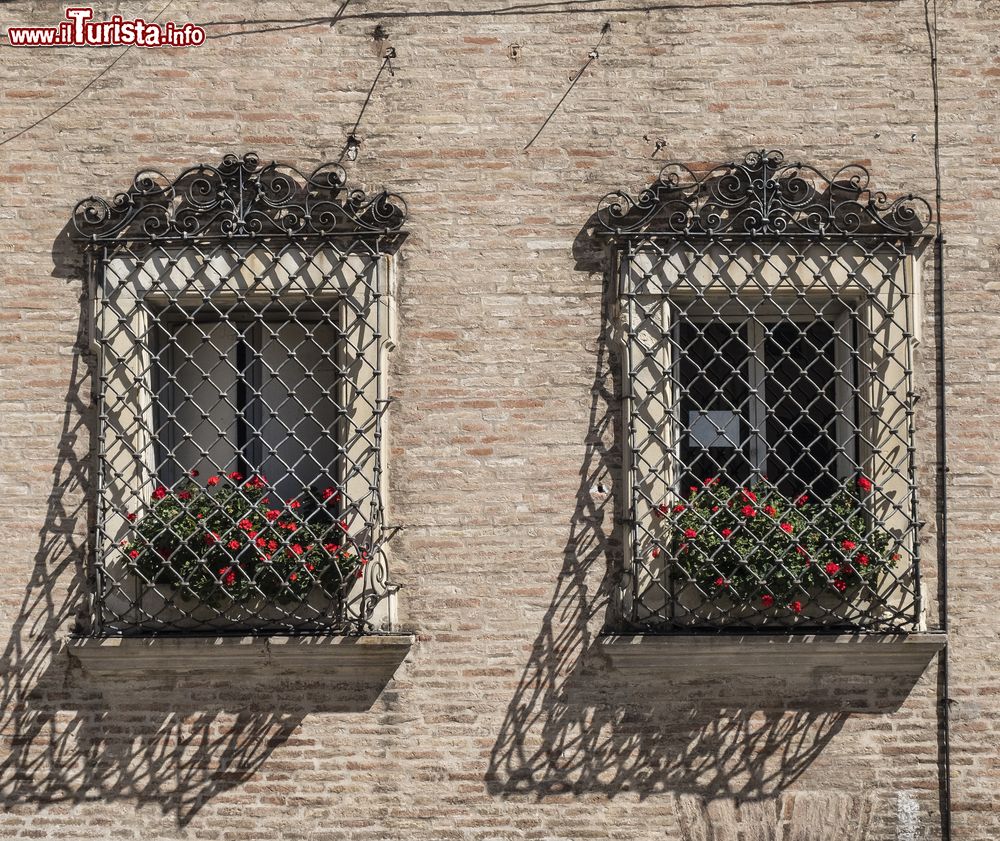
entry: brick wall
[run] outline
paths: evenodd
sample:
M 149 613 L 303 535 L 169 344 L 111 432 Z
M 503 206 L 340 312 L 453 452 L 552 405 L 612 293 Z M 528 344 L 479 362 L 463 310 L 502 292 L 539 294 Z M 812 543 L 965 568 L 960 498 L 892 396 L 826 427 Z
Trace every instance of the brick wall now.
M 434 3 L 346 5 L 337 23 L 294 24 L 331 14 L 338 3 L 197 3 L 175 0 L 165 18 L 214 24 L 205 46 L 183 50 L 132 50 L 70 106 L 2 148 L 0 266 L 0 530 L 0 627 L 4 636 L 0 831 L 5 837 L 191 839 L 760 839 L 939 839 L 937 672 L 933 665 L 914 687 L 820 675 L 804 683 L 768 675 L 643 678 L 609 671 L 591 654 L 607 605 L 606 565 L 620 538 L 606 494 L 617 460 L 611 366 L 601 329 L 604 257 L 583 232 L 600 196 L 612 189 L 645 187 L 665 160 L 724 161 L 756 148 L 776 148 L 828 170 L 863 161 L 886 191 L 933 195 L 931 90 L 923 7 L 915 1 L 711 5 Z M 369 188 L 387 185 L 408 199 L 411 234 L 400 257 L 401 341 L 393 360 L 392 517 L 408 528 L 393 544 L 402 618 L 420 638 L 395 680 L 383 688 L 332 682 L 303 671 L 294 679 L 94 679 L 71 667 L 62 644 L 81 596 L 76 571 L 88 527 L 89 380 L 79 346 L 81 267 L 64 230 L 78 198 L 122 190 L 141 165 L 168 172 L 236 150 L 309 165 L 337 157 L 388 45 L 396 48 L 395 75 L 384 76 L 360 125 L 361 153 L 348 174 Z M 1000 832 L 996 623 L 993 614 L 1000 529 L 992 498 L 997 489 L 998 208 L 996 4 L 942 0 L 940 27 L 950 429 L 951 584 L 955 839 L 989 841 Z M 53 110 L 109 64 L 117 50 L 14 50 L 2 47 L 0 123 L 4 136 Z M 922 353 L 921 478 L 933 485 L 931 336 Z M 4 5 L 5 22 L 51 24 L 62 12 L 56 3 L 16 2 Z M 599 53 L 528 151 L 523 151 L 584 63 L 606 20 L 613 26 Z M 927 574 L 933 592 L 934 523 L 927 524 Z M 140 3 L 99 7 L 96 15 L 141 13 Z M 381 48 L 370 36 L 377 23 L 390 35 Z

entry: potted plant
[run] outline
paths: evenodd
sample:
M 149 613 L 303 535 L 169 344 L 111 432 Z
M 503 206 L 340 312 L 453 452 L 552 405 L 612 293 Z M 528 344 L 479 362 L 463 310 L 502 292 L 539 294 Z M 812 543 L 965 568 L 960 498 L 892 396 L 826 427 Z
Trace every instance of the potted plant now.
M 131 533 L 120 545 L 127 565 L 145 586 L 177 605 L 206 606 L 218 609 L 231 604 L 250 608 L 307 601 L 317 589 L 330 598 L 341 598 L 354 580 L 362 577 L 370 554 L 349 535 L 349 523 L 335 515 L 339 496 L 334 489 L 310 490 L 299 500 L 278 502 L 262 476 L 245 477 L 238 472 L 210 476 L 203 487 L 197 483 L 198 472 L 194 470 L 182 486 L 172 489 L 157 485 L 147 511 L 125 515 L 132 524 Z
M 657 507 L 651 556 L 668 564 L 671 594 L 682 624 L 760 625 L 809 622 L 815 624 L 846 624 L 877 605 L 878 580 L 899 558 L 898 541 L 885 529 L 873 523 L 866 501 L 875 486 L 864 476 L 845 483 L 830 500 L 816 500 L 806 493 L 787 499 L 773 484 L 763 480 L 752 487 L 732 487 L 713 478 L 690 488 L 688 500 Z

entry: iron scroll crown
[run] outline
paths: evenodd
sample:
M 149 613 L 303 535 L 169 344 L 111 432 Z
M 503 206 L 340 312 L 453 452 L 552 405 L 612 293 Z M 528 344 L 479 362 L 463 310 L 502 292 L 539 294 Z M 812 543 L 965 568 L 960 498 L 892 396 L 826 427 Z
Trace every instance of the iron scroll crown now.
M 256 153 L 226 154 L 218 165 L 200 164 L 185 169 L 173 180 L 154 168 L 138 170 L 129 189 L 108 200 L 94 195 L 77 203 L 72 220 L 76 239 L 91 243 L 252 238 L 275 236 L 294 240 L 343 236 L 359 237 L 401 234 L 407 213 L 405 202 L 399 195 L 383 190 L 371 196 L 358 188 L 348 189 L 345 171 L 337 162 L 323 162 L 308 175 L 291 165 L 275 161 L 264 164 Z
M 870 187 L 870 174 L 862 165 L 848 164 L 829 177 L 807 163 L 785 163 L 783 152 L 760 150 L 747 153 L 743 160 L 721 164 L 697 171 L 680 162 L 666 163 L 653 184 L 634 197 L 620 190 L 609 193 L 600 201 L 597 213 L 597 232 L 614 237 L 689 237 L 824 236 L 890 238 L 918 238 L 926 233 L 933 217 L 929 201 L 911 194 L 892 199 Z

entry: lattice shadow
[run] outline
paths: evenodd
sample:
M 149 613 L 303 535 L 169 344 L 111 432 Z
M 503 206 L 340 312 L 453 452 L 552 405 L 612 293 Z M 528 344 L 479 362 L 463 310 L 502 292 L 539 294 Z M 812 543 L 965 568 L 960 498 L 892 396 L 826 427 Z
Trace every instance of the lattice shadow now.
M 883 684 L 880 697 L 872 700 L 867 683 L 813 682 L 806 689 L 764 676 L 739 679 L 728 675 L 686 680 L 667 674 L 653 680 L 611 671 L 602 662 L 597 643 L 602 628 L 614 625 L 618 609 L 614 603 L 622 562 L 620 519 L 624 510 L 619 484 L 621 443 L 621 385 L 605 316 L 598 347 L 589 426 L 577 500 L 553 596 L 491 752 L 484 783 L 492 796 L 540 798 L 599 793 L 611 798 L 627 790 L 645 796 L 666 792 L 687 793 L 706 798 L 731 797 L 743 800 L 767 800 L 787 788 L 813 764 L 847 723 L 852 711 L 897 708 L 908 686 Z M 574 242 L 578 270 L 595 273 L 607 272 L 606 256 L 592 236 L 593 218 Z M 609 313 L 613 284 L 605 276 L 604 316 Z
M 93 520 L 92 445 L 96 423 L 90 396 L 94 368 L 85 333 L 87 302 L 81 292 L 81 315 L 45 520 L 39 535 L 30 577 L 3 651 L 0 723 L 7 751 L 0 761 L 0 800 L 5 810 L 39 809 L 54 803 L 74 805 L 93 801 L 156 804 L 183 826 L 212 798 L 251 779 L 277 750 L 289 740 L 309 714 L 362 712 L 372 707 L 382 687 L 335 684 L 321 679 L 249 678 L 235 682 L 208 678 L 152 679 L 123 671 L 116 680 L 96 680 L 72 666 L 63 642 L 86 611 L 87 584 L 84 567 Z M 54 277 L 78 285 L 83 270 L 65 229 L 53 246 Z M 280 709 L 271 701 L 280 697 Z

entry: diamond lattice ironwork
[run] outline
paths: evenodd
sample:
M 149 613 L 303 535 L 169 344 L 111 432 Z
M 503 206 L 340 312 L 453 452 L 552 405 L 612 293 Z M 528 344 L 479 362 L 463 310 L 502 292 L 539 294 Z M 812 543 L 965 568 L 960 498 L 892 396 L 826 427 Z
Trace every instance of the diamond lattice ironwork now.
M 192 167 L 171 183 L 158 173 L 140 172 L 129 191 L 108 202 L 91 197 L 78 205 L 74 223 L 90 263 L 99 416 L 98 499 L 91 634 L 242 633 L 358 633 L 383 626 L 388 583 L 383 512 L 383 418 L 386 410 L 385 371 L 391 304 L 387 259 L 401 240 L 405 207 L 388 192 L 372 198 L 345 189 L 343 171 L 325 164 L 307 176 L 283 164 L 262 165 L 254 155 L 225 157 L 221 165 Z
M 899 630 L 915 627 L 921 611 L 914 439 L 913 344 L 921 325 L 917 264 L 930 214 L 925 201 L 910 196 L 893 201 L 868 190 L 865 170 L 847 166 L 830 179 L 801 164 L 786 164 L 778 152 L 761 152 L 699 174 L 673 163 L 636 199 L 614 192 L 601 204 L 598 223 L 615 244 L 628 444 L 629 558 L 619 593 L 625 624 L 653 630 L 813 628 L 833 630 Z

